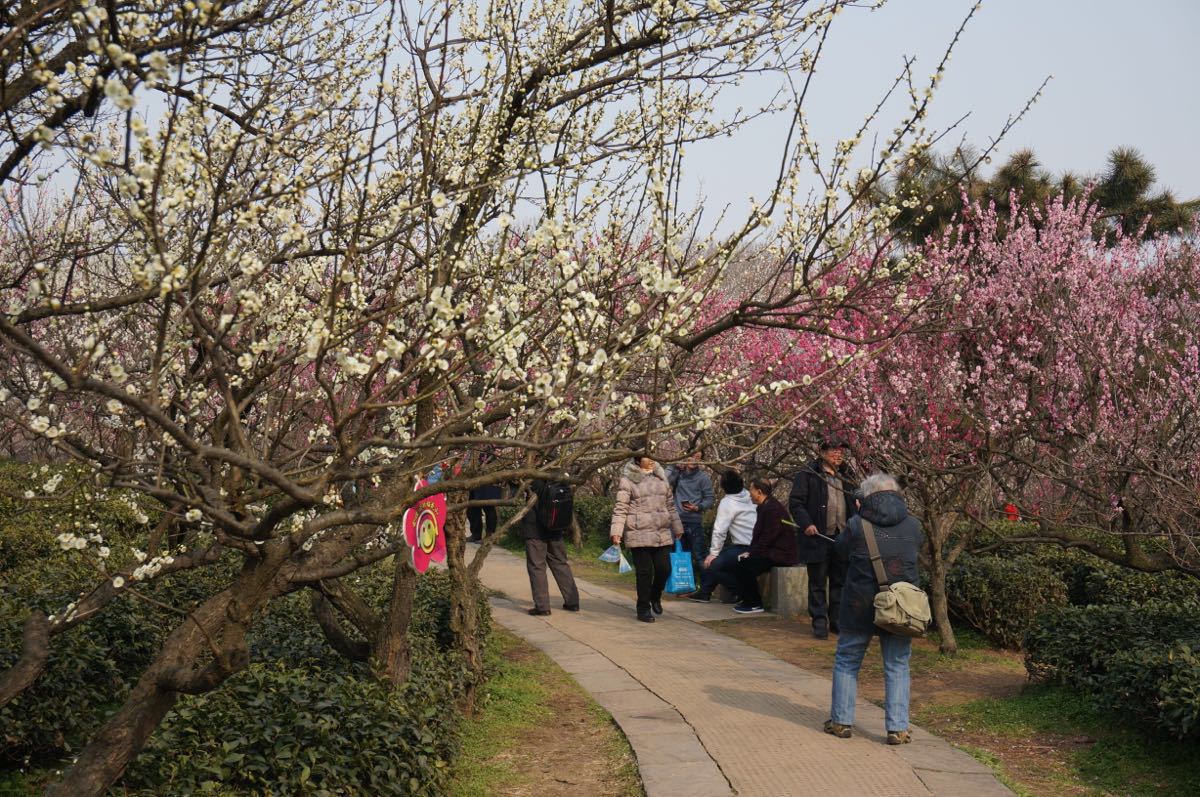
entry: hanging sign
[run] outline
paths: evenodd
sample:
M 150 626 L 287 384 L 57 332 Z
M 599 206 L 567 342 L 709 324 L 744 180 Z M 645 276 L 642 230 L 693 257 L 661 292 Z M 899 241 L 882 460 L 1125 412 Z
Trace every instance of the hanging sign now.
M 422 498 L 416 505 L 408 509 L 404 517 L 403 528 L 406 541 L 412 553 L 413 566 L 419 574 L 427 571 L 431 562 L 445 562 L 446 556 L 445 521 L 447 513 L 445 493 L 439 493 Z M 414 489 L 419 490 L 438 480 L 436 477 L 430 480 L 420 479 Z

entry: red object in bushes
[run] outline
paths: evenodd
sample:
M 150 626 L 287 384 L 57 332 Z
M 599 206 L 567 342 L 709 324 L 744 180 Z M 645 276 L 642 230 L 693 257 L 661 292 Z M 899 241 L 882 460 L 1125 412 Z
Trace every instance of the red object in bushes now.
M 1007 503 L 1004 508 L 1007 521 L 1017 522 L 1020 518 L 1019 512 L 1016 505 L 1012 503 Z

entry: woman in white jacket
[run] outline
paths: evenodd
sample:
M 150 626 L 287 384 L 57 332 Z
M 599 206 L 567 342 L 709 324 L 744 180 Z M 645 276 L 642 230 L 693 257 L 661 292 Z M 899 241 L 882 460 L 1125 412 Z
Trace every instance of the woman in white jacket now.
M 732 590 L 736 590 L 735 566 L 739 555 L 749 550 L 756 519 L 756 506 L 751 500 L 740 475 L 733 471 L 728 471 L 721 477 L 721 487 L 725 495 L 718 504 L 709 553 L 704 562 L 700 588 L 686 597 L 696 602 L 709 602 L 716 587 L 722 584 Z

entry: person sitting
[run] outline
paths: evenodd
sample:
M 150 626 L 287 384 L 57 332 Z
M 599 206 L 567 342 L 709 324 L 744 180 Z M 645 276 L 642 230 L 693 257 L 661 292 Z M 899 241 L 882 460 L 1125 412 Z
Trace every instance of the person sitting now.
M 848 559 L 848 569 L 840 609 L 840 629 L 834 662 L 830 719 L 824 725 L 825 732 L 840 738 L 850 738 L 854 720 L 858 673 L 872 637 L 879 636 L 883 660 L 887 743 L 893 745 L 909 743 L 909 706 L 911 638 L 884 631 L 874 624 L 874 600 L 879 587 L 865 535 L 863 519 L 870 523 L 888 584 L 904 581 L 915 585 L 919 580 L 918 557 L 923 538 L 920 522 L 908 513 L 906 501 L 895 478 L 885 474 L 873 474 L 863 481 L 860 490 L 862 497 L 859 513 L 851 518 L 837 541 L 839 558 Z
M 749 550 L 757 517 L 757 508 L 744 486 L 743 478 L 736 471 L 728 471 L 721 477 L 721 488 L 725 494 L 718 504 L 709 553 L 703 561 L 700 589 L 685 597 L 696 602 L 710 602 L 715 589 L 721 584 L 736 593 L 737 583 L 735 572 L 738 557 Z
M 752 480 L 749 492 L 751 499 L 756 506 L 756 521 L 749 550 L 737 556 L 736 576 L 741 603 L 734 606 L 734 611 L 742 614 L 761 613 L 764 609 L 758 585 L 758 577 L 776 566 L 794 566 L 798 560 L 796 538 L 791 526 L 784 522 L 789 519 L 786 508 L 772 495 L 773 485 L 767 478 L 759 477 Z

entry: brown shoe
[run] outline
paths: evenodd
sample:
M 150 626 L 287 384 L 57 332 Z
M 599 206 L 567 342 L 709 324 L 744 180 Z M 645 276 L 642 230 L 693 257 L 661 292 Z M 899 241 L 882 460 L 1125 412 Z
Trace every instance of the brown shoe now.
M 912 739 L 908 730 L 904 731 L 889 731 L 887 734 L 887 745 L 899 745 L 911 743 Z
M 839 724 L 834 722 L 830 719 L 825 722 L 823 728 L 824 732 L 833 735 L 838 738 L 851 738 L 852 734 L 852 726 Z M 889 744 L 890 742 L 890 735 L 889 733 Z

